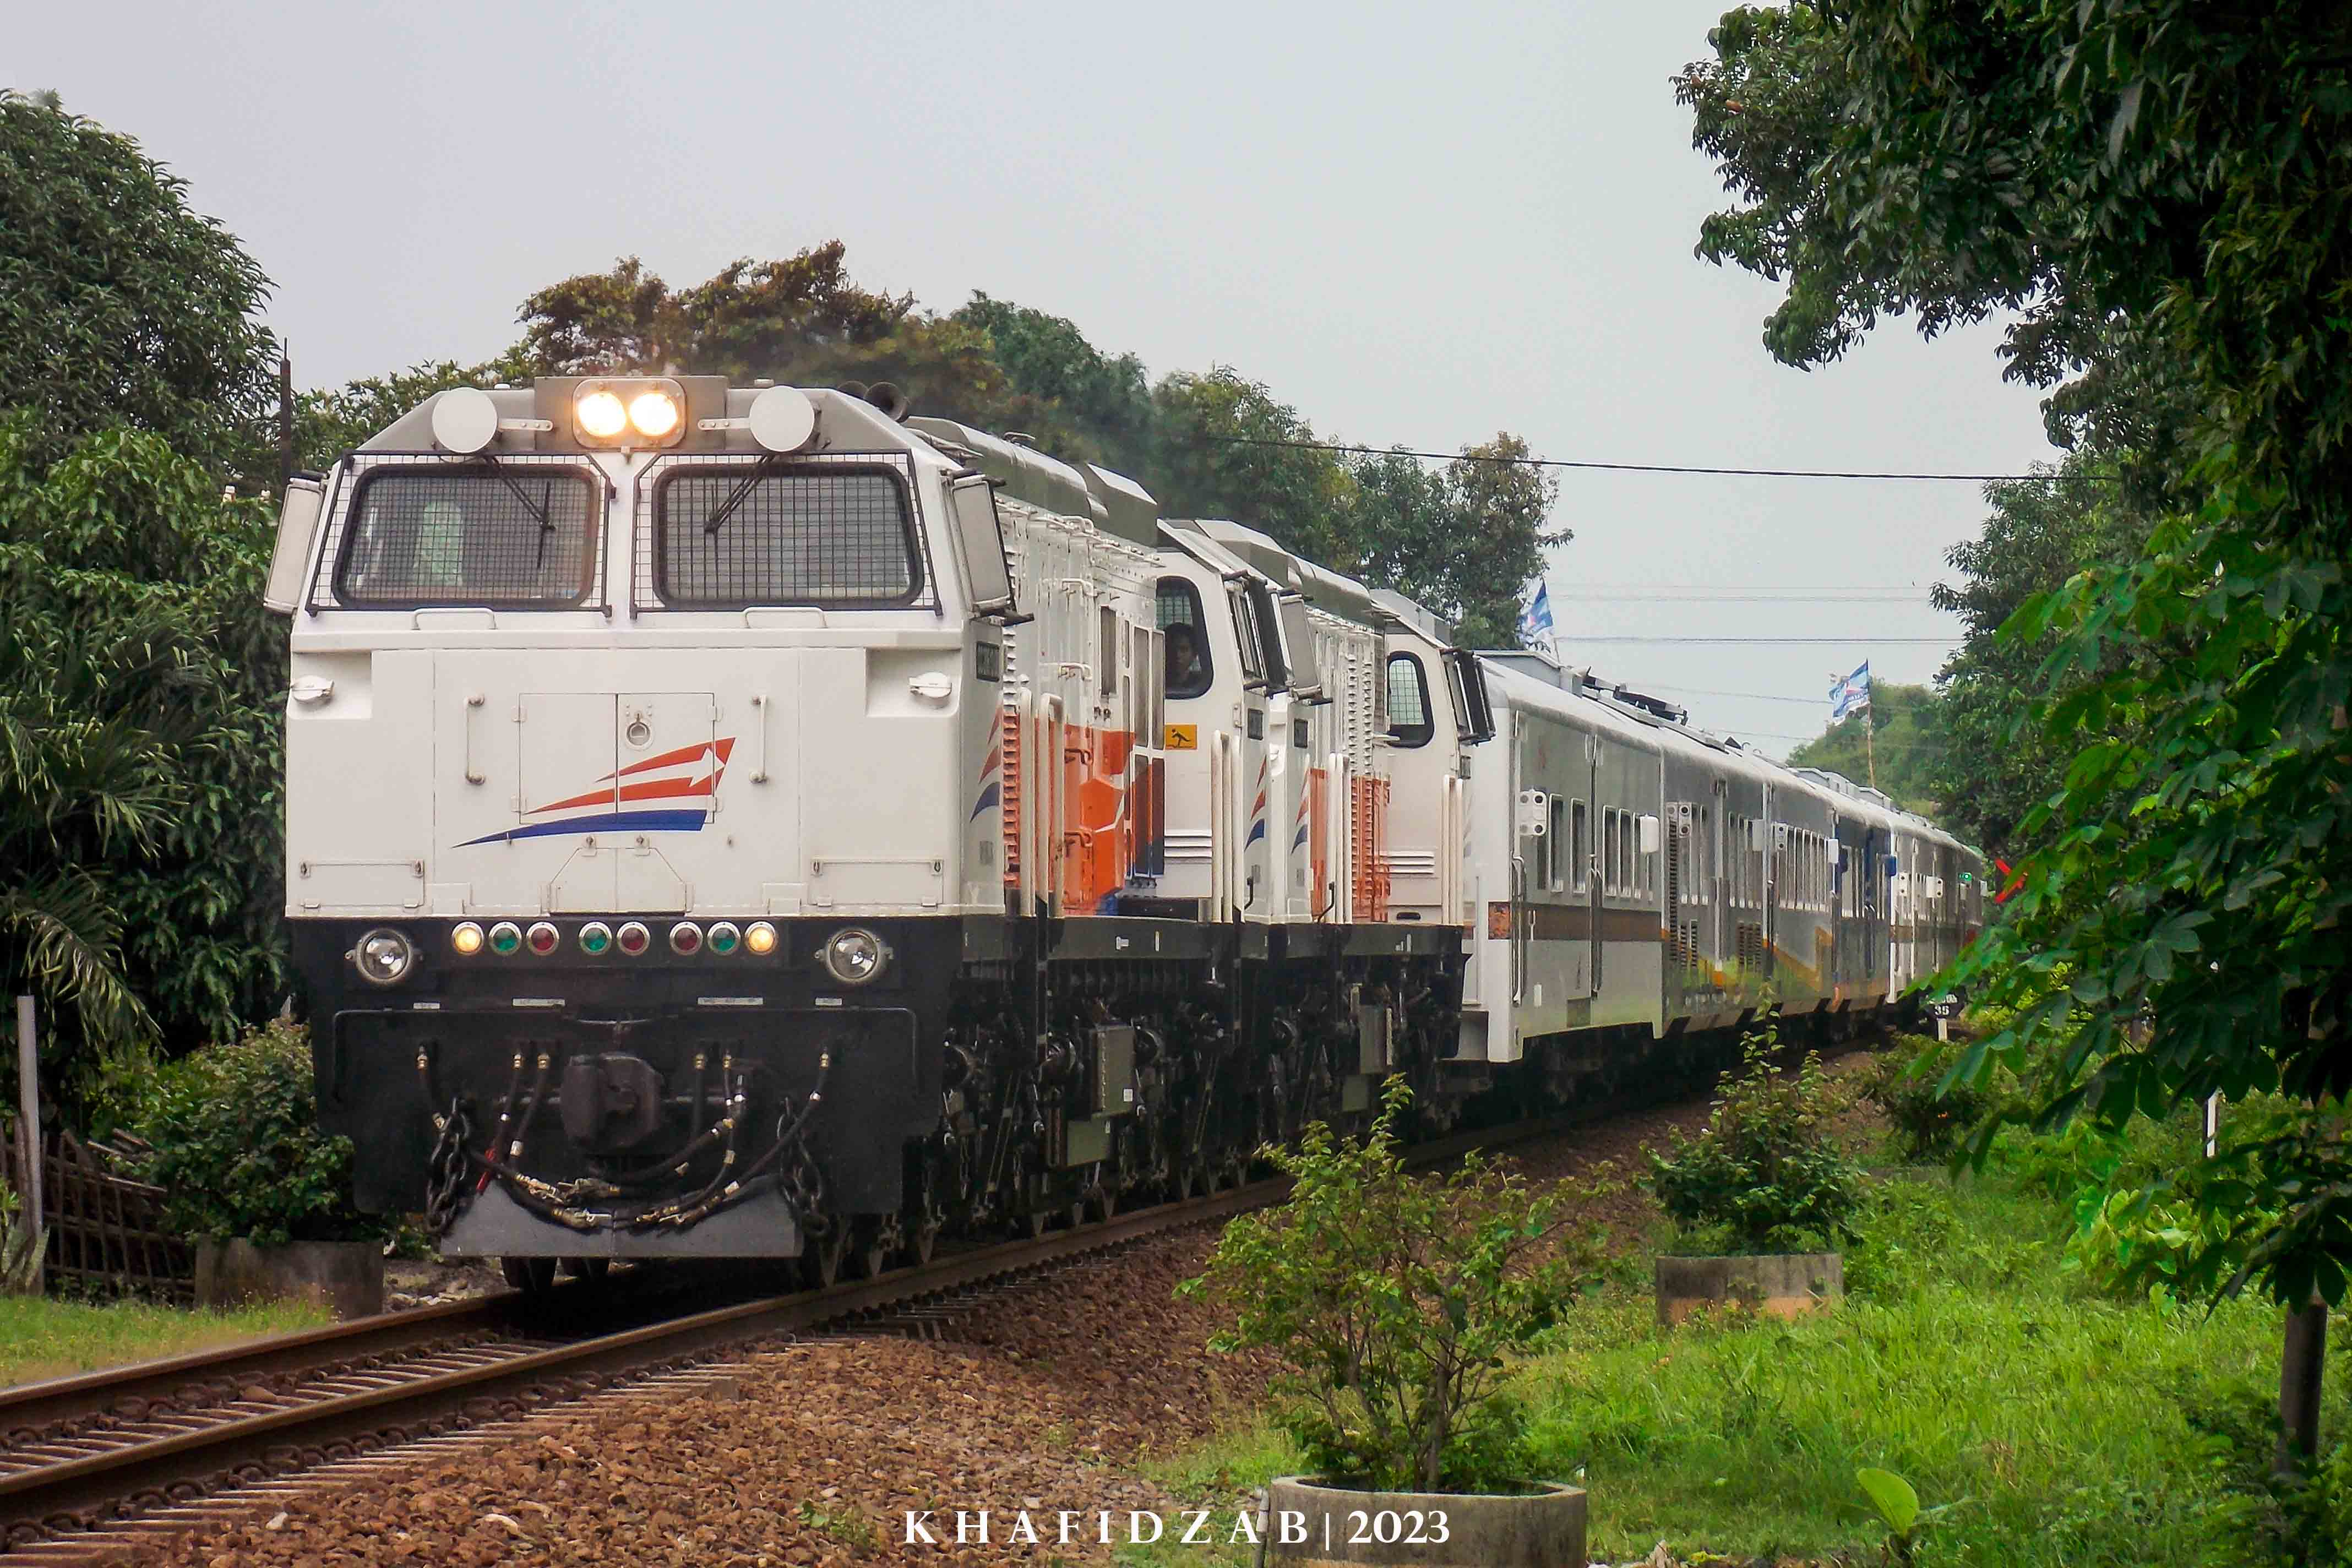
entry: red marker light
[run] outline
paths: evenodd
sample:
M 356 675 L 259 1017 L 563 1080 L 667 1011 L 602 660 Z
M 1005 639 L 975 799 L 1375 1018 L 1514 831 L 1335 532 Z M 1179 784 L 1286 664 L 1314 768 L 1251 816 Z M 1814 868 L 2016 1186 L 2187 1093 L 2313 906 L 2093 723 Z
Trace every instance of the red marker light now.
M 615 937 L 617 944 L 624 953 L 630 956 L 641 955 L 648 949 L 650 938 L 647 929 L 642 922 L 629 921 L 619 928 Z

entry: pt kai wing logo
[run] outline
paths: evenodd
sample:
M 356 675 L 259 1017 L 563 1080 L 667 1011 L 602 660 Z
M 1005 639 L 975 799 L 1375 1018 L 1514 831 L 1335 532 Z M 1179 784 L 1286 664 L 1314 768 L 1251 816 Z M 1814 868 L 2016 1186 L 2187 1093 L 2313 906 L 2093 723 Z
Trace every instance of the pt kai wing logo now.
M 732 736 L 659 753 L 604 775 L 594 789 L 525 810 L 523 826 L 463 842 L 458 847 L 551 836 L 625 832 L 690 832 L 702 830 L 711 816 L 717 787 L 733 747 Z

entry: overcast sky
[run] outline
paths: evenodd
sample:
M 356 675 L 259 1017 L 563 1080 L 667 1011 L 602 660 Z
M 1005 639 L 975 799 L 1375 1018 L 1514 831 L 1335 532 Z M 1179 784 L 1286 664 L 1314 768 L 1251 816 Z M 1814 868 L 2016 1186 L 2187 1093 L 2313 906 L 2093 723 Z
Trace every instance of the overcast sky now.
M 1693 258 L 1697 222 L 1723 198 L 1666 79 L 1705 48 L 1722 0 L 1593 0 L 1547 5 L 1196 5 L 1186 7 L 789 5 L 142 3 L 14 8 L 4 79 L 135 136 L 245 243 L 277 283 L 270 323 L 291 341 L 299 381 L 327 384 L 436 358 L 486 358 L 514 339 L 516 305 L 537 286 L 635 254 L 677 286 L 699 281 L 735 256 L 773 257 L 840 237 L 857 280 L 950 310 L 974 289 L 1072 318 L 1094 342 L 1164 370 L 1234 364 L 1342 439 L 1447 450 L 1509 428 L 1549 458 L 1743 467 L 2009 472 L 2049 458 L 2033 391 L 2002 384 L 1990 326 L 1926 343 L 1897 321 L 1847 362 L 1807 374 L 1773 363 L 1759 342 L 1776 289 Z M 1978 528 L 1984 504 L 1975 485 L 1567 473 L 1557 519 L 1577 531 L 1549 574 L 1564 655 L 1689 703 L 1695 720 L 1778 752 L 1822 726 L 1829 678 L 1869 658 L 1881 679 L 1925 680 L 1943 660 L 1952 626 L 1923 603 L 1948 546 Z M 1834 646 L 1595 641 L 1739 636 L 1857 637 Z

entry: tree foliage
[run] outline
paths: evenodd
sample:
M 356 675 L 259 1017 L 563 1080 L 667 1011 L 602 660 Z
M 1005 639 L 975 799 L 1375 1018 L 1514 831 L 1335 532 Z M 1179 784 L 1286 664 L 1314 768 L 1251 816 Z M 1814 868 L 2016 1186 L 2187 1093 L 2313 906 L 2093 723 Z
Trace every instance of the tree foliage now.
M 10 403 L 34 410 L 29 434 L 35 461 L 53 463 L 80 438 L 117 426 L 155 433 L 216 474 L 240 471 L 274 484 L 275 463 L 261 435 L 275 392 L 274 342 L 256 317 L 268 285 L 258 267 L 220 225 L 188 209 L 184 183 L 145 156 L 136 142 L 59 110 L 53 100 L 0 92 L 0 385 Z
M 2068 764 L 2053 793 L 2018 828 L 2041 845 L 2009 920 L 1962 960 L 1955 977 L 2026 1005 L 2040 976 L 2071 978 L 1970 1053 L 1964 1073 L 2031 1058 L 2055 1078 L 2042 1120 L 2087 1115 L 2111 1125 L 2207 1096 L 2281 1089 L 2310 1112 L 2295 1130 L 2244 1151 L 2225 1183 L 2198 1186 L 2214 1214 L 2244 1215 L 2190 1272 L 2210 1287 L 2260 1280 L 2283 1301 L 2344 1298 L 2352 1260 L 2352 1164 L 2335 1110 L 2352 1083 L 2345 905 L 2352 893 L 2345 562 L 2352 544 L 2352 15 L 2336 4 L 2227 8 L 2171 0 L 2132 5 L 2012 0 L 1991 5 L 1853 0 L 1844 5 L 1731 12 L 1676 87 L 1741 205 L 1707 221 L 1700 252 L 1789 281 L 1765 341 L 1790 363 L 1833 359 L 1886 312 L 1915 312 L 1924 331 L 2009 310 L 2009 374 L 2050 387 L 2055 429 L 2119 444 L 2128 500 L 2155 517 L 2143 553 L 2099 562 L 2019 607 L 2000 636 L 2043 655 L 2025 721 Z
M 244 1237 L 265 1247 L 297 1241 L 369 1240 L 382 1236 L 383 1222 L 357 1212 L 351 1198 L 352 1141 L 322 1132 L 317 1121 L 314 1065 L 307 1033 L 298 1026 L 275 1022 L 230 1042 L 207 1047 L 161 1070 L 138 1129 L 153 1151 L 143 1174 L 167 1190 L 166 1220 L 178 1234 L 223 1239 Z
M 40 414 L 21 410 L 0 419 L 0 988 L 30 987 L 46 1004 L 51 1055 L 92 1066 L 80 1047 L 117 1049 L 160 1034 L 173 1043 L 225 1038 L 273 1003 L 280 949 L 283 630 L 257 603 L 272 537 L 263 504 L 222 500 L 219 481 L 151 433 L 112 430 L 86 438 L 53 466 L 41 463 Z
M 1837 773 L 1857 784 L 1869 784 L 1874 753 L 1876 786 L 1903 808 L 1938 817 L 1945 814 L 1939 781 L 1949 746 L 1945 723 L 1946 700 L 1927 687 L 1874 681 L 1870 707 L 1831 724 L 1822 735 L 1793 749 L 1786 759 L 1792 767 L 1811 767 Z

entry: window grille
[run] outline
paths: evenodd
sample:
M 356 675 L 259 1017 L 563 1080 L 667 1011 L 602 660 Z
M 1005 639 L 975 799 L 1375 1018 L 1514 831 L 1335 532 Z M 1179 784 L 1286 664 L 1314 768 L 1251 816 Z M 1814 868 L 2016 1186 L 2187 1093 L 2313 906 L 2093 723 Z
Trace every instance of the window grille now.
M 798 606 L 840 609 L 939 606 L 915 496 L 912 467 L 902 453 L 830 453 L 782 458 L 748 458 L 736 455 L 677 455 L 657 460 L 639 487 L 633 600 L 639 609 L 694 610 Z
M 524 609 L 603 609 L 604 514 L 608 490 L 601 474 L 571 455 L 521 455 L 456 459 L 428 452 L 358 454 L 348 461 L 331 508 L 321 568 L 309 601 L 310 608 L 486 607 Z

